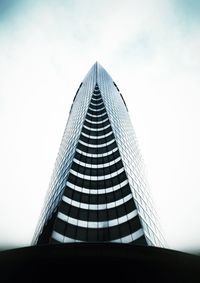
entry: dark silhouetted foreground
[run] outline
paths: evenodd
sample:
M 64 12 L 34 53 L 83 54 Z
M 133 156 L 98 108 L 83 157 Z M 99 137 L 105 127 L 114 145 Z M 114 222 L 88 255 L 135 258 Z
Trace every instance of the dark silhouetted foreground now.
M 150 282 L 200 282 L 200 260 L 198 256 L 188 254 L 167 249 L 163 249 L 154 247 L 146 247 L 130 245 L 112 244 L 108 243 L 106 244 L 82 243 L 80 244 L 67 244 L 59 245 L 39 246 L 23 248 L 0 252 L 0 282 L 100 282 Z

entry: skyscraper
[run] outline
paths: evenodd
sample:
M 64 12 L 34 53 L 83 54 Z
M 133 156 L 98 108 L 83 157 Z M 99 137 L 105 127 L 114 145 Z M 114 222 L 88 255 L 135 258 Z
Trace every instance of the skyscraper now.
M 118 87 L 110 76 L 100 64 L 95 63 L 79 87 L 75 96 L 61 143 L 50 183 L 49 190 L 33 240 L 33 244 L 39 245 L 43 244 L 77 242 L 101 242 L 130 243 L 142 245 L 153 245 L 162 247 L 164 242 L 157 223 L 157 218 L 152 203 L 145 178 L 143 161 L 139 150 L 135 134 L 129 116 L 127 107 Z

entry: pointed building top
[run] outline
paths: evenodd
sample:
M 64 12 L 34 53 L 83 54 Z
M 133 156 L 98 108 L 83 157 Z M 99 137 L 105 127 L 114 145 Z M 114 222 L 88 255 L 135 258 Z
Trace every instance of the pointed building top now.
M 83 81 L 88 81 L 89 79 L 89 81 L 93 80 L 94 81 L 94 85 L 99 82 L 99 80 L 102 75 L 107 77 L 108 80 L 109 78 L 112 82 L 114 80 L 111 77 L 102 65 L 97 61 L 96 61 L 92 66 L 85 77 Z

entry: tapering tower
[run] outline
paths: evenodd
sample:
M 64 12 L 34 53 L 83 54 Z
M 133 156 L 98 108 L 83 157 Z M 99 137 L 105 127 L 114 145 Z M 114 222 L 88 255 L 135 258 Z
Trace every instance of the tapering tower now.
M 144 175 L 144 168 L 142 158 L 139 151 L 134 131 L 129 116 L 126 104 L 115 82 L 100 64 L 95 63 L 79 87 L 75 96 L 61 143 L 45 204 L 32 242 L 38 245 L 56 243 L 79 242 L 108 242 L 163 246 L 163 239 L 159 230 L 155 214 Z

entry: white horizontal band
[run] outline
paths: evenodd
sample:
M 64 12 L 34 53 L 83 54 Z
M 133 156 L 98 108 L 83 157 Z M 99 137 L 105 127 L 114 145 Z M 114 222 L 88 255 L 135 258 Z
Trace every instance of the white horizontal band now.
M 77 240 L 64 236 L 63 235 L 59 233 L 54 230 L 51 237 L 57 241 L 61 242 L 62 243 L 70 243 L 79 242 L 83 242 L 78 240 Z
M 111 166 L 121 160 L 121 157 L 119 157 L 107 163 L 99 164 L 90 164 L 82 162 L 75 158 L 74 157 L 73 162 L 75 162 L 77 164 L 87 168 L 97 169 L 100 168 L 104 168 L 110 166 Z
M 108 146 L 116 141 L 115 140 L 115 139 L 112 140 L 106 143 L 102 144 L 92 144 L 86 143 L 81 140 L 79 140 L 79 143 L 85 146 L 92 148 L 101 148 L 107 146 Z
M 91 194 L 95 195 L 104 194 L 116 191 L 122 188 L 122 190 L 124 186 L 128 184 L 128 180 L 127 180 L 123 181 L 123 182 L 112 187 L 101 189 L 89 189 L 80 187 L 71 183 L 72 182 L 67 181 L 67 184 L 66 185 L 72 189 L 76 190 L 77 191 L 82 193 Z
M 94 103 L 90 102 L 90 104 L 96 106 L 101 106 L 99 105 L 103 104 L 103 101 L 99 103 Z
M 99 109 L 95 109 L 90 107 L 88 109 L 92 111 L 98 112 L 103 110 L 104 109 L 105 109 L 104 105 L 103 107 Z
M 123 243 L 130 243 L 135 240 L 136 240 L 141 237 L 144 233 L 142 228 L 140 228 L 140 229 L 127 236 L 120 238 L 119 238 L 115 240 L 108 241 L 106 242 Z M 54 230 L 51 237 L 56 240 L 62 243 L 82 242 L 84 242 L 85 241 L 78 240 L 71 238 L 65 236 L 59 233 Z
M 106 119 L 99 121 L 92 121 L 86 118 L 85 121 L 86 121 L 92 124 L 100 124 L 105 122 L 110 118 L 107 117 Z
M 140 228 L 140 229 L 127 236 L 123 237 L 119 239 L 113 240 L 111 240 L 111 242 L 116 243 L 130 243 L 135 240 L 136 240 L 141 237 L 144 233 L 142 228 Z
M 86 134 L 83 132 L 81 134 L 86 137 L 90 139 L 100 139 L 105 138 L 111 135 L 113 132 L 112 131 L 104 135 L 98 136 L 93 136 Z
M 116 148 L 115 148 L 112 150 L 108 152 L 104 153 L 94 154 L 85 152 L 79 149 L 76 149 L 77 152 L 85 156 L 94 158 L 103 157 L 110 155 L 118 150 L 117 146 Z
M 92 210 L 101 210 L 110 209 L 121 205 L 127 202 L 131 199 L 132 199 L 132 194 L 130 194 L 125 197 L 119 200 L 113 202 L 102 204 L 93 204 L 81 203 L 73 200 L 65 196 L 62 197 L 62 200 L 66 203 L 75 207 L 83 209 Z
M 110 127 L 112 125 L 108 124 L 110 125 L 106 125 L 105 127 L 99 128 L 91 128 L 85 125 L 83 125 L 83 127 L 91 131 L 101 131 L 106 129 Z
M 76 226 L 86 228 L 104 228 L 116 226 L 124 223 L 132 219 L 138 215 L 137 212 L 137 208 L 129 213 L 123 216 L 112 220 L 102 221 L 97 221 L 99 222 L 93 221 L 85 221 L 71 217 L 60 212 L 58 212 L 57 217 L 65 222 L 69 223 Z
M 98 98 L 99 99 L 95 98 L 92 97 L 93 100 L 97 101 L 102 99 L 102 97 Z
M 120 174 L 124 171 L 124 168 L 123 167 L 118 170 L 112 173 L 105 175 L 99 176 L 95 176 L 85 175 L 78 172 L 72 169 L 70 169 L 70 173 L 76 176 L 85 180 L 98 181 L 102 180 L 106 180 L 114 177 Z
M 101 117 L 105 115 L 106 114 L 108 113 L 104 112 L 103 114 L 95 115 L 91 114 L 87 112 L 87 116 L 88 115 L 92 117 L 97 117 L 95 118 L 100 117 Z

